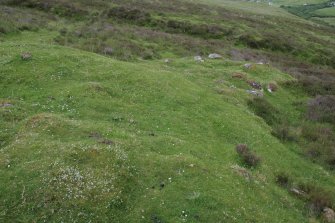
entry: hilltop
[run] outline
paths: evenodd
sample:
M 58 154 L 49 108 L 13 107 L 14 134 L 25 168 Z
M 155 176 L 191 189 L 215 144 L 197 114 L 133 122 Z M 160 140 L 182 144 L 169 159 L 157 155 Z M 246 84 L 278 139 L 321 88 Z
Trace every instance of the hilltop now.
M 248 2 L 152 1 L 71 1 L 5 0 L 0 5 L 0 185 L 0 221 L 5 222 L 278 222 L 330 222 L 335 205 L 334 177 L 335 111 L 335 44 L 333 27 L 295 16 L 279 6 L 258 5 Z

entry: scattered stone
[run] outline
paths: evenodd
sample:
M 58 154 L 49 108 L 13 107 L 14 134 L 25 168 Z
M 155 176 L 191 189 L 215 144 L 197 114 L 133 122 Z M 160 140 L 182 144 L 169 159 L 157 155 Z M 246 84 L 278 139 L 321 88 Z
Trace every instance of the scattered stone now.
M 247 63 L 248 64 L 244 64 L 244 68 L 249 69 L 253 68 L 253 64 Z
M 112 55 L 114 53 L 114 49 L 110 47 L 106 47 L 103 49 L 103 53 L 106 55 Z
M 255 89 L 261 90 L 262 89 L 262 85 L 259 83 L 255 81 L 248 81 L 248 84 Z
M 267 60 L 261 59 L 260 61 L 255 64 L 260 65 L 267 65 L 270 63 L 266 61 Z
M 296 188 L 291 188 L 290 191 L 291 193 L 297 196 L 305 196 L 305 192 Z
M 274 92 L 278 89 L 277 85 L 273 83 L 269 83 L 267 87 L 268 92 L 270 92 L 270 93 Z
M 322 219 L 326 222 L 328 223 L 332 223 L 335 222 L 335 213 L 333 209 L 326 207 L 328 208 L 324 208 L 322 215 Z
M 232 78 L 244 79 L 245 77 L 245 75 L 241 73 L 233 73 L 232 76 Z
M 200 56 L 195 56 L 194 59 L 196 62 L 204 62 L 203 58 Z
M 164 59 L 164 63 L 170 63 L 171 62 L 170 59 Z
M 14 106 L 12 104 L 8 103 L 2 103 L 4 104 L 0 104 L 0 107 L 9 107 Z
M 28 52 L 25 52 L 21 54 L 21 59 L 25 61 L 30 60 L 32 58 L 32 54 Z
M 247 93 L 254 95 L 258 97 L 263 97 L 264 96 L 263 92 L 255 90 L 246 90 Z
M 211 59 L 220 59 L 223 57 L 219 54 L 215 53 L 211 54 L 209 54 L 208 58 Z

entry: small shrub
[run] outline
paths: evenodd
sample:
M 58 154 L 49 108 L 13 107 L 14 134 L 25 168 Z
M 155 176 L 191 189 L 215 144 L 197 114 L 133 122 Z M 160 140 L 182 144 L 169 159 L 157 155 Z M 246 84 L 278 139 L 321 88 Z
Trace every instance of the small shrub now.
M 59 33 L 63 36 L 65 36 L 68 32 L 67 28 L 63 28 L 59 30 Z
M 1 34 L 6 34 L 7 33 L 6 29 L 0 26 L 0 34 L 3 33 Z
M 243 144 L 238 144 L 236 147 L 236 151 L 242 159 L 243 163 L 249 167 L 257 167 L 261 160 L 257 155 L 250 151 L 250 150 L 247 145 Z
M 138 9 L 122 7 L 115 7 L 111 9 L 110 9 L 108 13 L 108 17 L 116 18 L 122 20 L 130 21 L 140 25 L 143 25 L 151 21 L 151 17 L 150 13 L 143 11 L 142 11 Z
M 322 141 L 322 144 L 324 144 L 324 142 L 331 140 L 334 136 L 334 135 L 331 128 L 322 126 L 320 125 L 304 125 L 302 129 L 302 136 L 309 141 L 315 142 L 318 141 Z
M 314 161 L 320 161 L 323 163 L 328 165 L 328 167 L 335 168 L 335 135 L 332 129 L 324 124 L 305 124 L 302 129 L 302 137 L 308 142 L 306 146 L 306 155 Z
M 320 189 L 312 191 L 312 192 L 309 196 L 309 209 L 310 213 L 315 215 L 318 216 L 321 214 L 324 209 L 328 207 L 332 207 L 332 201 L 328 193 Z
M 241 155 L 249 152 L 249 149 L 246 144 L 238 144 L 236 147 L 236 152 Z
M 289 187 L 290 183 L 291 185 L 291 180 L 288 174 L 284 173 L 285 172 L 281 172 L 277 174 L 276 179 L 276 183 L 281 186 L 286 188 Z
M 285 83 L 286 86 L 298 88 L 296 87 L 302 87 L 308 94 L 313 96 L 320 95 L 330 95 L 335 94 L 335 82 L 332 76 L 333 76 L 331 71 L 326 70 L 322 71 L 320 71 L 315 68 L 306 68 L 296 71 L 297 73 L 295 75 L 298 79 L 298 81 L 292 81 Z M 295 73 L 294 71 L 293 74 Z
M 299 189 L 307 194 L 306 201 L 307 199 L 307 206 L 311 215 L 320 216 L 320 215 L 325 208 L 332 208 L 334 204 L 333 205 L 332 197 L 332 193 L 323 189 L 324 188 L 317 187 L 311 184 L 309 184 L 303 183 L 305 184 L 300 184 L 298 185 Z
M 273 128 L 272 133 L 272 135 L 276 137 L 282 141 L 296 141 L 297 139 L 296 135 L 295 135 L 293 130 L 287 125 L 286 124 L 282 124 L 282 125 L 277 126 Z
M 294 43 L 287 41 L 289 38 L 285 38 L 285 41 L 281 38 L 271 33 L 266 33 L 262 35 L 262 37 L 254 35 L 255 34 L 246 34 L 242 35 L 237 39 L 237 43 L 242 44 L 254 49 L 268 49 L 274 51 L 289 52 L 293 50 L 294 49 L 293 47 Z
M 327 122 L 335 124 L 335 96 L 333 95 L 327 95 L 325 96 L 317 96 L 316 98 L 312 99 L 308 102 L 308 106 L 307 117 L 310 120 L 316 121 Z

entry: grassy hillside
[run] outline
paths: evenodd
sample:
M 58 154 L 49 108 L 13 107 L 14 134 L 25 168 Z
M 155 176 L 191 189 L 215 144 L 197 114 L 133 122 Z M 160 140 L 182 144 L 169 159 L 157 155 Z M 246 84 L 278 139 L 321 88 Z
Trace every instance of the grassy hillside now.
M 1 45 L 2 70 L 1 101 L 11 106 L 1 108 L 2 140 L 6 140 L 1 150 L 1 172 L 3 188 L 1 192 L 2 220 L 7 221 L 103 221 L 110 219 L 122 222 L 146 222 L 153 218 L 158 221 L 179 222 L 186 220 L 192 222 L 217 222 L 225 219 L 232 222 L 256 221 L 261 222 L 302 222 L 306 220 L 303 202 L 293 197 L 275 184 L 275 173 L 282 171 L 288 172 L 297 180 L 319 185 L 331 189 L 335 178 L 329 178 L 330 172 L 313 164 L 296 154 L 291 146 L 282 144 L 272 135 L 269 127 L 248 109 L 246 101 L 250 96 L 244 91 L 249 88 L 244 82 L 231 78 L 232 72 L 242 72 L 249 78 L 264 82 L 282 82 L 291 78 L 287 75 L 260 64 L 251 72 L 245 71 L 241 63 L 218 61 L 207 61 L 203 64 L 197 64 L 191 59 L 177 59 L 168 64 L 161 62 L 140 62 L 134 63 L 120 62 L 92 54 L 57 46 L 34 42 L 39 37 L 30 33 L 23 33 L 20 38 L 8 39 Z M 235 153 L 234 146 L 239 143 L 248 143 L 262 158 L 262 166 L 249 172 L 251 178 L 244 179 L 235 168 L 242 165 Z M 287 98 L 298 102 L 302 97 L 280 88 L 276 94 L 265 96 L 276 102 L 277 107 L 285 105 Z M 27 51 L 34 55 L 30 61 L 21 61 L 19 54 Z M 295 112 L 287 109 L 287 114 L 294 120 Z
M 218 6 L 180 1 L 167 2 L 133 1 L 58 1 L 9 1 L 0 3 L 0 155 L 0 222 L 281 222 L 324 222 L 324 208 L 335 209 L 335 152 L 334 63 L 334 30 L 296 17 L 276 7 L 273 14 L 241 2 Z M 221 59 L 208 59 L 208 53 L 222 53 Z M 194 61 L 195 55 L 201 55 L 205 62 Z

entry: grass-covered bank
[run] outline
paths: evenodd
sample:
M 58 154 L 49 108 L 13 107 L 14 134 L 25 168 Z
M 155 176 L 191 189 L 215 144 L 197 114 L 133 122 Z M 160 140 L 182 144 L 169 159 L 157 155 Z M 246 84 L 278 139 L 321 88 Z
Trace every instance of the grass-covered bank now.
M 265 86 L 270 82 L 281 83 L 291 79 L 288 75 L 265 65 L 255 65 L 252 70 L 246 70 L 242 63 L 225 60 L 208 60 L 204 63 L 196 63 L 192 58 L 176 59 L 168 63 L 160 61 L 122 62 L 94 54 L 58 46 L 35 44 L 36 36 L 26 32 L 19 38 L 10 38 L 1 44 L 1 127 L 1 180 L 2 184 L 1 197 L 2 221 L 13 221 L 68 221 L 163 222 L 218 222 L 222 221 L 237 222 L 255 221 L 260 222 L 306 222 L 310 218 L 304 200 L 298 199 L 277 185 L 275 178 L 279 172 L 289 172 L 296 182 L 312 184 L 331 191 L 334 184 L 332 173 L 299 155 L 299 149 L 292 144 L 284 144 L 271 134 L 271 128 L 250 110 L 247 101 L 253 98 L 245 91 L 251 88 L 245 80 L 234 74 L 239 72 L 246 79 L 259 82 Z M 280 87 L 274 94 L 265 93 L 265 98 L 269 100 L 293 122 L 298 119 L 299 114 L 290 103 L 307 99 L 303 92 L 297 94 Z M 261 159 L 261 164 L 254 169 L 247 169 L 235 151 L 235 146 L 240 143 L 248 144 Z M 29 60 L 22 60 L 19 55 L 23 52 L 30 52 L 32 56 Z
M 0 222 L 277 222 L 330 222 L 335 200 L 334 194 L 335 142 L 335 115 L 334 29 L 293 15 L 279 7 L 261 3 L 238 1 L 155 1 L 110 0 L 106 1 L 0 0 Z

